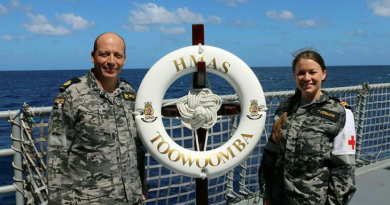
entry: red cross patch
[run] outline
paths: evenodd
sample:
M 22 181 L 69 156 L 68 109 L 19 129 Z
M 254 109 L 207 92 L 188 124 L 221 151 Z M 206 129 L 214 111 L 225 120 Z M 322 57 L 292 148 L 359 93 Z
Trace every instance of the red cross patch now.
M 350 138 L 351 136 L 351 140 L 348 140 L 348 145 L 351 145 L 352 146 L 352 150 L 355 150 L 355 144 L 356 140 L 355 142 L 355 136 L 351 135 Z

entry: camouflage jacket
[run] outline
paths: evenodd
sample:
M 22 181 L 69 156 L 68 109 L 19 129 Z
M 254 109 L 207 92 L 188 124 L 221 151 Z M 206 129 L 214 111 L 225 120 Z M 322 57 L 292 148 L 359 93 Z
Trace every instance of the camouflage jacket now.
M 332 154 L 333 144 L 333 140 L 343 128 L 345 124 L 345 109 L 337 98 L 331 97 L 325 92 L 316 100 L 307 105 L 300 106 L 300 90 L 295 95 L 282 103 L 278 108 L 275 115 L 275 122 L 284 112 L 288 112 L 288 116 L 285 123 L 281 128 L 280 139 L 282 140 L 278 146 L 271 137 L 270 137 L 265 149 L 259 171 L 259 177 L 260 189 L 264 198 L 271 199 L 273 205 L 296 205 L 311 204 L 315 205 L 324 204 L 328 205 L 339 204 L 348 204 L 356 190 L 355 183 L 355 155 L 336 155 Z
M 145 154 L 144 149 L 136 130 L 133 112 L 134 108 L 135 92 L 131 85 L 127 83 L 122 79 L 118 79 L 118 85 L 112 96 L 99 87 L 93 74 L 90 70 L 85 77 L 72 79 L 62 86 L 56 98 L 50 118 L 48 132 L 48 156 L 47 160 L 48 170 L 49 204 L 131 204 L 140 203 L 143 193 L 147 193 L 148 185 L 144 175 L 145 168 L 144 163 Z

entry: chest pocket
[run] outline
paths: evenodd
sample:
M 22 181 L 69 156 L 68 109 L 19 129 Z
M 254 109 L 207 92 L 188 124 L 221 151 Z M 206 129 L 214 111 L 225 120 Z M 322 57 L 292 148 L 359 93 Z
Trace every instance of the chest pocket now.
M 108 112 L 110 112 L 109 105 L 98 104 L 87 107 L 81 108 L 80 115 L 80 126 L 79 130 L 80 134 L 80 143 L 82 143 L 86 146 L 90 146 L 94 148 L 98 148 L 100 146 L 105 146 L 112 143 L 112 135 L 111 131 L 110 122 L 113 115 Z
M 328 119 L 316 116 L 309 116 L 303 123 L 298 134 L 297 143 L 298 149 L 300 154 L 304 155 L 315 156 L 321 156 L 330 157 L 330 152 L 332 149 L 332 145 L 333 139 L 337 134 L 337 127 L 336 123 Z
M 133 112 L 134 108 L 134 101 L 128 101 L 124 103 L 123 104 L 123 108 L 125 112 L 126 118 L 127 123 L 129 131 L 130 131 L 130 137 L 133 138 L 137 135 L 136 125 L 135 124 L 135 120 Z

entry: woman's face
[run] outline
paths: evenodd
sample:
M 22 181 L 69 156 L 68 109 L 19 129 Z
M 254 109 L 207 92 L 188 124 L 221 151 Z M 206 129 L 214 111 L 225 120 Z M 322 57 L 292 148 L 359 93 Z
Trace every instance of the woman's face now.
M 321 67 L 316 61 L 309 59 L 300 59 L 296 64 L 294 74 L 294 78 L 296 82 L 296 84 L 298 88 L 302 93 L 302 98 L 305 100 L 311 100 L 309 101 L 316 100 L 321 94 L 321 86 L 322 82 L 326 77 L 326 70 L 322 71 Z

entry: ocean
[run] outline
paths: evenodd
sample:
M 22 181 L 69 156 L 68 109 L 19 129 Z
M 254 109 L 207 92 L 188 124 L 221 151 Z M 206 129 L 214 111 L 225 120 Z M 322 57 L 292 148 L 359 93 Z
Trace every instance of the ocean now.
M 1 80 L 0 87 L 0 111 L 20 110 L 24 102 L 33 107 L 52 106 L 54 98 L 62 84 L 73 77 L 80 77 L 86 74 L 87 70 L 64 70 L 42 71 L 0 71 Z M 360 85 L 366 82 L 371 84 L 384 83 L 390 83 L 390 65 L 386 66 L 327 66 L 328 72 L 326 81 L 323 85 L 323 88 L 343 87 Z M 296 86 L 290 67 L 253 67 L 252 69 L 258 78 L 265 92 L 294 90 Z M 187 94 L 190 86 L 191 75 L 187 75 L 180 78 L 170 86 L 164 98 L 178 98 Z M 12 157 L 0 158 L 0 166 L 2 167 L 0 173 L 0 186 L 9 185 L 13 183 L 13 178 Z M 220 95 L 233 94 L 234 90 L 225 80 L 213 74 L 209 74 L 209 80 L 213 92 Z M 137 90 L 148 69 L 124 69 L 120 75 L 133 85 Z M 0 120 L 0 149 L 9 149 L 12 142 L 10 138 L 11 126 L 6 120 Z M 15 194 L 2 194 L 0 197 L 0 204 L 7 205 L 14 204 Z

